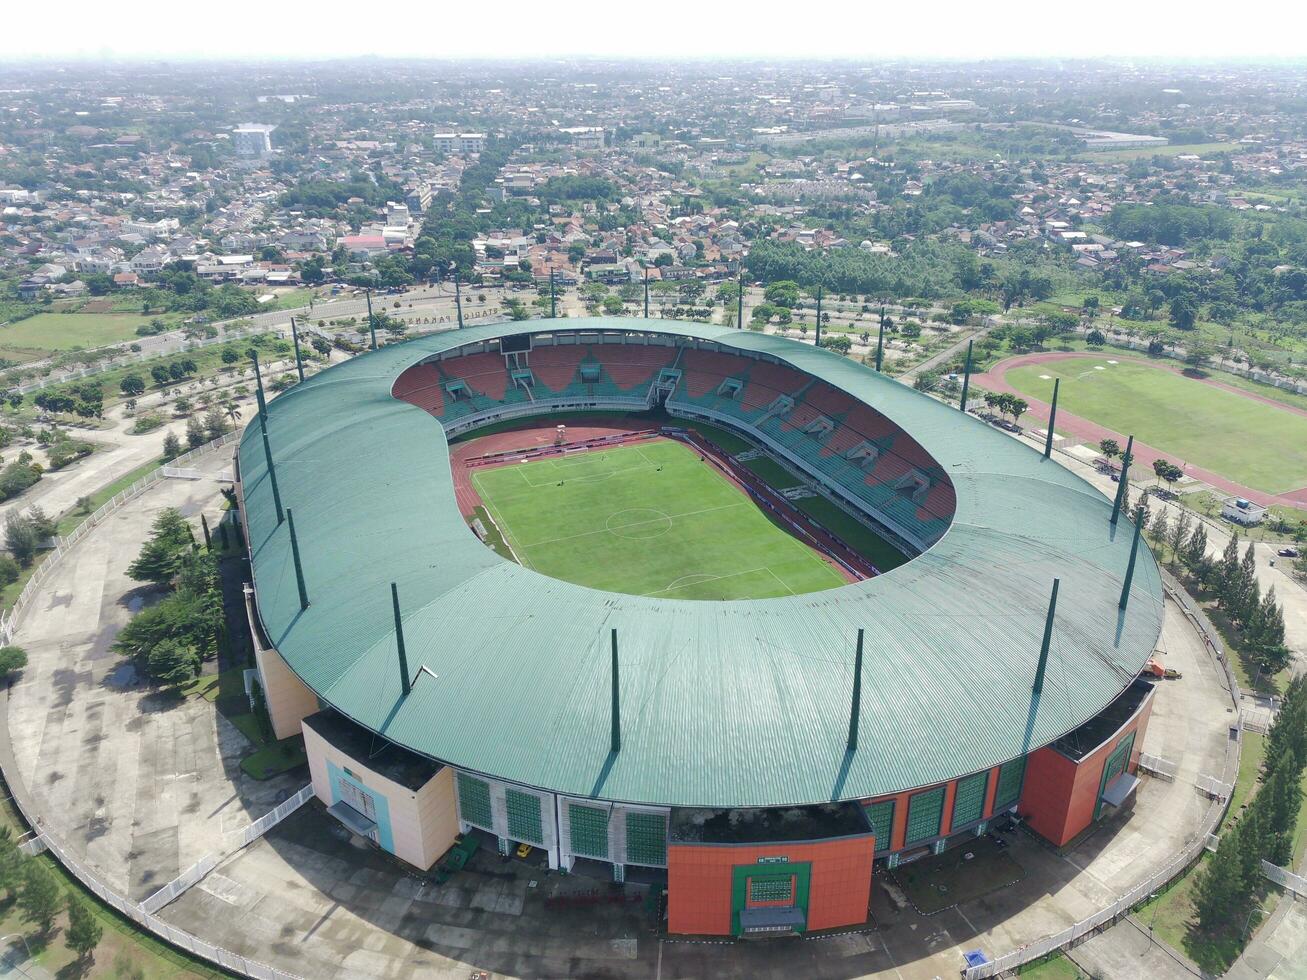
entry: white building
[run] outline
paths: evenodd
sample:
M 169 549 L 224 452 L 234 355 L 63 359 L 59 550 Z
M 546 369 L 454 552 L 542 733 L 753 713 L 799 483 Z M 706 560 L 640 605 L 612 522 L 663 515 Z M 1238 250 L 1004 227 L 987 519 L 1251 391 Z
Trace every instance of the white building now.
M 434 146 L 437 151 L 442 153 L 467 155 L 478 154 L 483 151 L 486 137 L 485 133 L 470 133 L 438 132 L 434 135 Z
M 569 137 L 573 146 L 582 150 L 603 150 L 605 143 L 605 131 L 603 127 L 568 127 L 560 129 L 560 133 Z
M 242 157 L 255 158 L 266 157 L 272 153 L 271 133 L 278 127 L 274 125 L 247 123 L 235 128 L 233 132 L 233 145 L 237 154 Z
M 1222 517 L 1233 522 L 1248 526 L 1260 524 L 1266 515 L 1266 508 L 1247 499 L 1235 497 L 1229 497 L 1224 500 L 1222 506 Z
M 407 227 L 411 220 L 410 210 L 406 203 L 388 202 L 386 207 L 387 211 L 386 226 L 391 227 Z

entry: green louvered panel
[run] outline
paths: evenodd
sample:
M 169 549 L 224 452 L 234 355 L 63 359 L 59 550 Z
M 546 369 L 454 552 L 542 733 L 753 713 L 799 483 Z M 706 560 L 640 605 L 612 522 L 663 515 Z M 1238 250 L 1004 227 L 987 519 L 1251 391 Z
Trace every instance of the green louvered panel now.
M 995 811 L 1002 809 L 1015 802 L 1019 797 L 1021 792 L 1025 766 L 1025 757 L 1010 761 L 1003 765 L 1000 770 L 995 801 Z
M 665 814 L 636 811 L 628 811 L 626 815 L 626 862 L 633 864 L 652 866 L 665 866 L 667 862 L 667 818 Z
M 576 855 L 607 860 L 609 856 L 608 837 L 608 811 L 577 804 L 569 804 L 570 838 L 571 852 Z
M 511 839 L 543 846 L 544 838 L 541 813 L 541 801 L 538 796 L 509 788 L 505 791 L 508 833 Z
M 941 786 L 912 796 L 909 801 L 906 838 L 904 842 L 908 845 L 937 836 L 940 828 L 946 787 Z
M 465 822 L 493 832 L 494 828 L 491 808 L 489 784 L 484 781 L 460 772 L 457 779 L 460 816 Z
M 875 838 L 875 848 L 877 852 L 888 851 L 891 847 L 892 834 L 895 806 L 893 799 L 867 805 L 864 809 L 869 823 Z
M 951 831 L 980 820 L 983 814 L 988 780 L 988 771 L 958 780 L 952 816 Z
M 757 903 L 790 901 L 794 893 L 794 875 L 770 875 L 768 876 L 754 876 L 750 877 L 748 901 Z

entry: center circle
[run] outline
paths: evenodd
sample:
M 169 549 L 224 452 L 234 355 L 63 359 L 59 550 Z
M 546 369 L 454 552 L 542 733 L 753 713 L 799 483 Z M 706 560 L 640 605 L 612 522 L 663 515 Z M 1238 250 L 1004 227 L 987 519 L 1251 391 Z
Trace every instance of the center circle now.
M 616 512 L 608 517 L 605 523 L 606 530 L 619 537 L 631 539 L 643 539 L 657 537 L 667 533 L 672 528 L 672 518 L 660 510 L 649 508 L 632 508 Z

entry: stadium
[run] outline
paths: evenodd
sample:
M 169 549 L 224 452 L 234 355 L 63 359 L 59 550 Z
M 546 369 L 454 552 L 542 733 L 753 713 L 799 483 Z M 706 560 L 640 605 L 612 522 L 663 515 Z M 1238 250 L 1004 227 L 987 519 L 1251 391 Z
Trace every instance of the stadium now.
M 238 490 L 254 575 L 248 599 L 261 690 L 278 738 L 303 731 L 316 796 L 353 833 L 425 872 L 474 841 L 564 872 L 665 887 L 667 931 L 691 936 L 805 933 L 866 922 L 872 877 L 982 836 L 1013 814 L 1053 846 L 1064 846 L 1130 803 L 1154 688 L 1140 675 L 1160 635 L 1163 601 L 1161 574 L 1132 522 L 1089 484 L 1022 442 L 844 356 L 772 335 L 672 320 L 581 318 L 482 325 L 383 347 L 323 371 L 267 404 L 248 425 L 237 452 Z

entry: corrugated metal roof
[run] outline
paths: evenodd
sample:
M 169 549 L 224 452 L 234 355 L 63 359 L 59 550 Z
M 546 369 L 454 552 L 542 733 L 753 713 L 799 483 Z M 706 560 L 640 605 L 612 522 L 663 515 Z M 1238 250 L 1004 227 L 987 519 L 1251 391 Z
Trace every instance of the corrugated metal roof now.
M 877 796 L 985 769 L 1052 741 L 1107 706 L 1141 668 L 1161 631 L 1162 591 L 1157 567 L 1144 548 L 1125 617 L 1116 608 L 1133 531 L 1126 519 L 1112 533 L 1109 502 L 1082 479 L 1004 434 L 841 356 L 774 336 L 667 320 L 596 318 L 484 325 L 385 347 L 322 372 L 269 403 L 269 428 L 281 495 L 295 517 L 312 606 L 300 614 L 286 524 L 277 525 L 256 416 L 246 429 L 239 452 L 260 609 L 270 637 L 291 666 L 326 702 L 396 742 L 456 766 L 550 790 L 631 802 L 718 807 L 791 804 Z M 597 591 L 546 577 L 499 558 L 470 533 L 456 506 L 444 430 L 428 413 L 390 396 L 392 382 L 406 368 L 440 351 L 512 334 L 600 328 L 704 338 L 732 349 L 766 352 L 873 405 L 918 440 L 956 485 L 957 509 L 950 530 L 926 553 L 885 575 L 834 590 L 778 599 L 724 602 L 653 599 Z M 867 630 L 859 750 L 845 755 L 855 634 Z M 1052 578 L 1062 579 L 1044 695 L 1032 709 L 1030 697 Z M 620 630 L 622 748 L 610 758 L 608 630 Z M 389 582 L 398 582 L 410 670 L 429 667 L 401 699 Z

